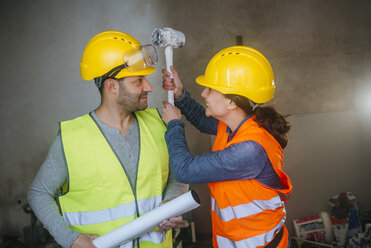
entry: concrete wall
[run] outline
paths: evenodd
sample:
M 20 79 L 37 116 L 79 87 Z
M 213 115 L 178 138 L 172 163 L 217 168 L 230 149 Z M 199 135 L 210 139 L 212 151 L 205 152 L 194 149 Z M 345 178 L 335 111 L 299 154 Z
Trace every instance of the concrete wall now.
M 370 150 L 371 140 L 371 110 L 366 111 L 352 111 L 294 115 L 289 118 L 292 125 L 292 129 L 290 133 L 290 143 L 286 149 L 285 160 L 285 168 L 292 180 L 294 187 L 293 193 L 287 204 L 288 217 L 287 222 L 291 230 L 292 219 L 305 217 L 317 214 L 323 211 L 331 211 L 327 198 L 343 191 L 351 191 L 356 197 L 359 211 L 363 212 L 371 210 L 370 192 L 371 186 L 370 180 L 371 176 L 370 164 L 371 158 Z
M 285 167 L 294 184 L 294 192 L 287 206 L 289 227 L 293 218 L 304 217 L 328 209 L 326 197 L 344 191 L 352 191 L 356 195 L 361 211 L 371 210 L 371 201 L 369 197 L 371 171 L 369 149 L 371 141 L 370 119 L 371 103 L 371 35 L 369 31 L 371 24 L 371 2 L 366 0 L 322 0 L 284 1 L 267 0 L 255 1 L 245 0 L 225 1 L 221 0 L 185 1 L 155 0 L 99 1 L 78 0 L 74 1 L 9 0 L 2 2 L 0 13 L 1 74 L 0 95 L 0 137 L 1 141 L 0 158 L 0 231 L 7 234 L 19 235 L 22 227 L 29 224 L 29 218 L 20 207 L 26 200 L 27 190 L 40 165 L 43 161 L 57 132 L 57 122 L 75 117 L 94 109 L 99 103 L 99 96 L 93 84 L 85 82 L 79 76 L 79 64 L 82 52 L 89 39 L 98 33 L 107 30 L 120 30 L 130 33 L 142 43 L 150 43 L 152 29 L 167 26 L 183 31 L 186 35 L 186 46 L 174 52 L 174 62 L 186 87 L 196 99 L 201 101 L 200 93 L 202 88 L 194 83 L 195 77 L 202 73 L 211 57 L 221 49 L 236 44 L 236 35 L 242 35 L 244 44 L 260 50 L 271 62 L 277 82 L 276 98 L 272 102 L 280 111 L 291 115 L 292 130 L 290 134 L 291 141 L 286 151 Z M 210 233 L 209 199 L 206 185 L 192 185 L 201 195 L 203 206 L 194 212 L 198 233 Z M 187 124 L 186 130 L 190 149 L 195 155 L 209 152 L 211 139 L 206 135 L 201 135 Z M 161 102 L 167 95 L 161 90 L 159 70 L 149 78 L 155 89 L 150 98 L 150 107 L 161 107 Z M 163 49 L 159 49 L 160 57 L 159 69 L 164 67 Z

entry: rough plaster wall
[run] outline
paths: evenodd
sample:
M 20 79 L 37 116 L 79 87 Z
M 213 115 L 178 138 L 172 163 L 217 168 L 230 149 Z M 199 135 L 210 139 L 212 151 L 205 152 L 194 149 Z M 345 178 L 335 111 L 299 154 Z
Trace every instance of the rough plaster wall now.
M 100 32 L 108 30 L 121 30 L 130 33 L 143 43 L 150 43 L 152 31 L 161 18 L 159 11 L 154 11 L 158 3 L 150 1 L 140 1 L 6 1 L 0 11 L 1 44 L 1 88 L 0 92 L 1 102 L 0 112 L 2 120 L 0 126 L 2 147 L 0 152 L 1 156 L 0 193 L 0 230 L 7 234 L 19 234 L 23 226 L 30 224 L 29 216 L 24 213 L 20 206 L 26 201 L 27 191 L 38 169 L 46 156 L 50 146 L 57 133 L 58 126 L 57 122 L 70 119 L 89 112 L 98 106 L 100 97 L 93 83 L 83 81 L 80 76 L 79 67 L 82 52 L 89 39 Z M 153 95 L 150 99 L 150 105 L 160 107 L 165 95 L 160 88 L 160 73 L 148 77 L 155 89 Z M 160 62 L 158 69 L 164 67 Z
M 282 112 L 290 114 L 293 128 L 290 134 L 291 142 L 286 151 L 286 168 L 294 183 L 294 193 L 288 204 L 288 221 L 289 227 L 292 219 L 318 213 L 326 208 L 326 197 L 344 190 L 355 191 L 362 210 L 371 210 L 371 203 L 367 193 L 370 186 L 369 148 L 371 140 L 369 111 L 371 103 L 367 102 L 371 97 L 371 45 L 370 28 L 371 22 L 371 1 L 328 0 L 283 1 L 267 0 L 256 1 L 236 0 L 173 1 L 169 0 L 91 1 L 84 0 L 70 1 L 9 1 L 2 1 L 3 7 L 0 11 L 1 76 L 0 95 L 1 135 L 2 147 L 0 153 L 0 230 L 9 234 L 19 234 L 22 227 L 29 223 L 29 217 L 21 210 L 18 200 L 24 202 L 28 187 L 42 162 L 57 131 L 56 122 L 84 114 L 98 105 L 98 94 L 94 86 L 80 79 L 78 65 L 84 46 L 93 35 L 108 29 L 115 29 L 125 31 L 133 35 L 142 43 L 150 42 L 150 35 L 154 27 L 170 26 L 186 33 L 186 46 L 174 51 L 174 64 L 178 69 L 185 86 L 197 100 L 202 101 L 200 94 L 202 88 L 194 83 L 195 77 L 202 73 L 211 57 L 221 49 L 236 44 L 236 35 L 242 35 L 244 43 L 261 51 L 270 61 L 275 72 L 277 84 L 276 98 L 272 103 Z M 203 206 L 194 212 L 198 232 L 210 233 L 209 200 L 206 184 L 192 186 L 200 193 Z M 210 142 L 208 135 L 201 135 L 187 124 L 186 129 L 189 147 L 194 154 L 209 152 Z M 150 107 L 160 107 L 165 95 L 160 88 L 160 75 L 158 73 L 149 77 L 155 89 L 150 99 Z M 164 67 L 163 49 L 159 49 L 160 63 L 157 68 Z

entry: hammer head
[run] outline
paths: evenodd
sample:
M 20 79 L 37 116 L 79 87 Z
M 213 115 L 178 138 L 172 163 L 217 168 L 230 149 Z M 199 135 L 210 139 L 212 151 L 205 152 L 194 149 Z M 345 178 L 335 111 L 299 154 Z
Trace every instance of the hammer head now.
M 157 46 L 162 47 L 170 46 L 175 48 L 179 48 L 183 46 L 185 42 L 185 37 L 184 33 L 175 30 L 170 28 L 156 28 L 152 34 L 152 43 Z

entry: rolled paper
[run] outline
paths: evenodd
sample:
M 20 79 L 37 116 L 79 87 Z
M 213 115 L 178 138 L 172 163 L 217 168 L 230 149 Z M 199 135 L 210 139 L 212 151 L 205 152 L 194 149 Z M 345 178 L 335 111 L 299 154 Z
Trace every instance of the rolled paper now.
M 148 232 L 159 224 L 163 221 L 171 218 L 172 217 L 179 216 L 200 206 L 200 199 L 195 191 L 191 190 L 184 194 L 139 217 L 118 228 L 111 231 L 93 240 L 93 244 L 98 248 L 108 248 L 115 247 L 128 242 Z

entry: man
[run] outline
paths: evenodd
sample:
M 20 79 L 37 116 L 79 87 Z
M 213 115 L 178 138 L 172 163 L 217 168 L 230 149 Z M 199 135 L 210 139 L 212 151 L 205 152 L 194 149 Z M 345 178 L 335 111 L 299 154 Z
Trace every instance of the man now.
M 96 35 L 86 46 L 80 65 L 81 75 L 84 80 L 94 80 L 101 94 L 101 104 L 96 110 L 78 118 L 60 123 L 59 133 L 30 188 L 28 195 L 30 204 L 37 216 L 58 243 L 65 247 L 93 247 L 93 239 L 123 225 L 158 206 L 164 201 L 170 200 L 187 191 L 189 186 L 176 182 L 169 172 L 168 153 L 164 137 L 166 128 L 156 109 L 147 109 L 148 94 L 154 89 L 145 77 L 156 70 L 149 66 L 151 59 L 157 60 L 155 52 L 151 46 L 143 46 L 133 37 L 122 32 L 108 31 Z M 174 227 L 182 218 L 173 218 L 160 224 L 159 227 L 131 242 L 121 245 L 121 247 L 172 247 L 171 232 L 163 232 Z M 62 217 L 55 199 L 57 197 Z

